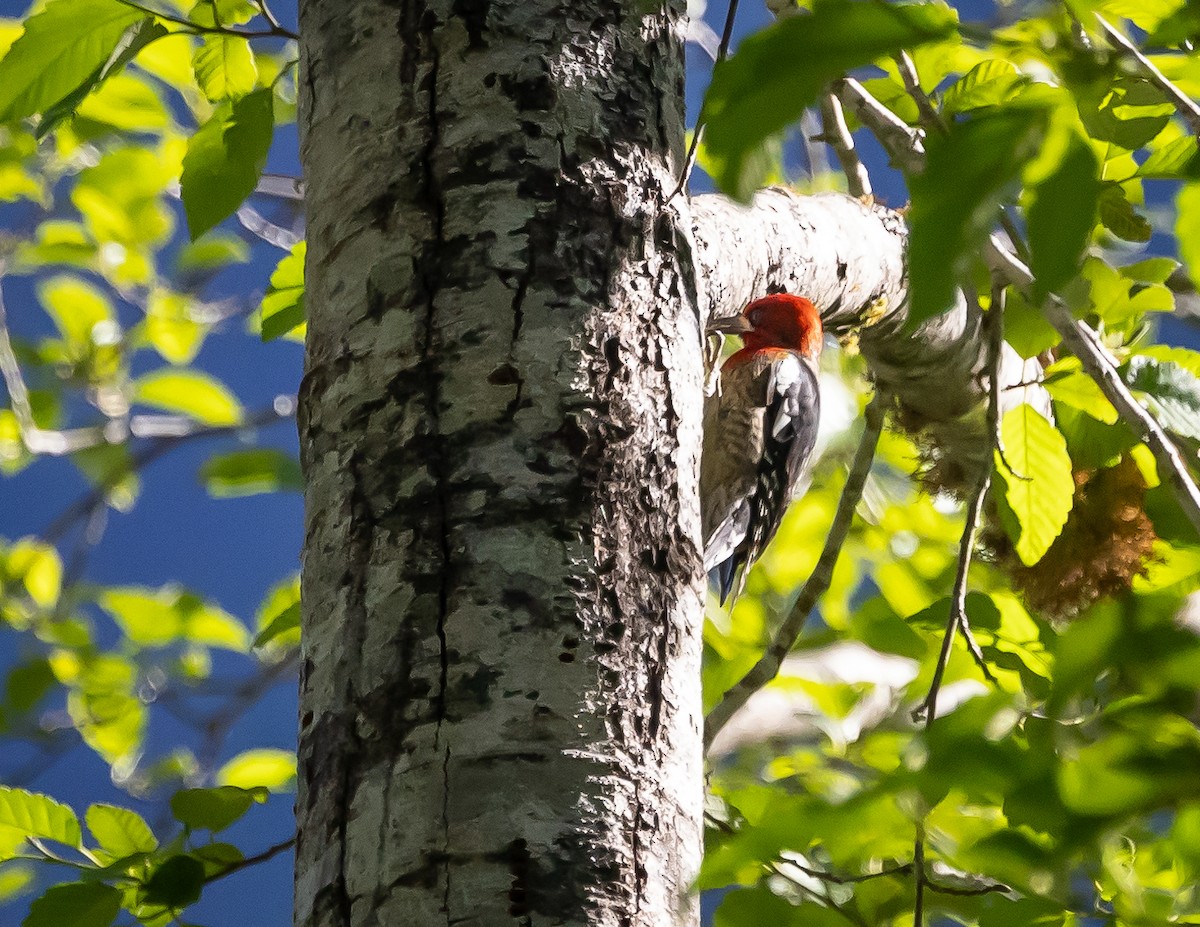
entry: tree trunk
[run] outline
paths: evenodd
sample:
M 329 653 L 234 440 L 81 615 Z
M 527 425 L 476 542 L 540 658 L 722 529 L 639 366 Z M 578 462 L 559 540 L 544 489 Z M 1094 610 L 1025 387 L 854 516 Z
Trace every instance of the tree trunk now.
M 702 368 L 697 306 L 685 230 L 664 204 L 683 135 L 680 3 L 665 10 L 636 1 L 303 0 L 302 151 L 308 189 L 308 355 L 302 392 L 301 443 L 307 483 L 296 922 L 307 927 L 470 923 L 662 925 L 695 921 L 689 890 L 700 860 L 702 799 L 699 668 L 702 605 L 697 490 Z

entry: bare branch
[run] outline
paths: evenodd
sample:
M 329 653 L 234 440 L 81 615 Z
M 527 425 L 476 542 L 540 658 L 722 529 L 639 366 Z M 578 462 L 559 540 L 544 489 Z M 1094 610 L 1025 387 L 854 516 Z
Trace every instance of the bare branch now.
M 685 159 L 677 186 L 668 197 L 668 201 L 681 193 L 686 186 L 695 162 L 704 127 L 705 112 L 703 103 Z M 728 0 L 728 7 L 723 31 L 714 64 L 720 64 L 727 56 L 732 37 L 732 33 L 737 11 L 739 0 Z
M 922 130 L 912 128 L 874 97 L 854 78 L 846 78 L 834 83 L 834 90 L 845 106 L 851 110 L 861 122 L 872 130 L 888 154 L 892 164 L 902 170 L 912 173 L 918 172 L 924 168 L 925 156 Z
M 878 389 L 865 411 L 865 428 L 857 449 L 820 557 L 787 617 L 775 633 L 762 658 L 741 680 L 730 689 L 707 717 L 705 729 L 705 747 L 710 746 L 715 736 L 752 695 L 776 677 L 785 657 L 797 640 L 816 602 L 827 590 L 873 462 L 875 450 L 882 430 L 885 410 L 891 398 Z
M 1175 106 L 1179 115 L 1187 124 L 1192 134 L 1200 138 L 1200 106 L 1183 92 L 1173 83 L 1125 36 L 1115 27 L 1099 14 L 1095 14 L 1096 21 L 1110 43 L 1135 61 L 1148 80 L 1164 93 Z
M 229 864 L 224 868 L 205 878 L 205 884 L 209 884 L 244 869 L 267 861 L 294 847 L 297 838 L 293 836 L 268 848 L 260 853 L 250 856 Z
M 933 105 L 929 97 L 921 87 L 915 63 L 908 52 L 902 50 L 895 58 L 900 76 L 908 94 L 917 106 L 921 124 L 928 130 L 946 132 L 946 126 L 941 116 Z
M 872 195 L 872 187 L 868 171 L 858 156 L 852 136 L 849 130 L 839 98 L 832 92 L 822 96 L 820 104 L 823 127 L 822 139 L 832 147 L 846 176 L 849 194 L 859 198 Z

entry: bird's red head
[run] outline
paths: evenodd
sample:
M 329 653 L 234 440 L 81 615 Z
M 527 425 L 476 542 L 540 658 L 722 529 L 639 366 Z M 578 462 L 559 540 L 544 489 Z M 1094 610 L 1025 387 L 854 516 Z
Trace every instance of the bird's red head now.
M 811 301 L 805 298 L 788 294 L 775 294 L 751 302 L 742 313 L 751 328 L 742 335 L 746 349 L 781 348 L 798 352 L 809 358 L 818 358 L 822 347 L 823 328 L 819 313 Z

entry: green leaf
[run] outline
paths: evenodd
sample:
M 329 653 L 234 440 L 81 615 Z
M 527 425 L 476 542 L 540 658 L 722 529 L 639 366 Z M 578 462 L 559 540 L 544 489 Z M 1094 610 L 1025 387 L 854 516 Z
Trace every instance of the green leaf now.
M 118 888 L 99 882 L 82 882 L 54 886 L 32 903 L 29 913 L 22 922 L 22 927 L 109 927 L 120 913 L 122 894 Z
M 56 680 L 47 660 L 39 657 L 13 667 L 9 672 L 5 682 L 5 696 L 6 708 L 16 712 L 27 712 L 39 703 L 54 685 Z
M 1055 346 L 1061 341 L 1061 337 L 1045 317 L 1044 313 L 1040 307 L 1029 302 L 1016 288 L 1009 287 L 1004 312 L 1004 323 L 1005 339 L 1022 358 L 1034 357 Z
M 761 181 L 747 170 L 747 158 L 767 139 L 797 119 L 829 81 L 877 58 L 951 36 L 956 25 L 954 12 L 947 6 L 931 3 L 896 5 L 878 1 L 849 3 L 824 0 L 815 4 L 812 14 L 788 17 L 744 40 L 734 56 L 717 65 L 703 105 L 707 125 L 706 144 L 719 188 L 745 202 Z
M 306 314 L 304 287 L 304 266 L 306 251 L 306 241 L 299 241 L 279 263 L 270 278 L 270 286 L 262 301 L 262 337 L 265 342 L 286 334 L 305 322 Z
M 1082 370 L 1082 366 L 1078 359 L 1069 356 L 1047 368 L 1044 386 L 1054 400 L 1065 403 L 1088 414 L 1106 424 L 1115 424 L 1120 416 L 1093 379 Z
M 1035 154 L 1045 117 L 1039 110 L 1021 108 L 988 113 L 951 126 L 948 136 L 930 138 L 926 171 L 910 180 L 911 199 L 909 256 L 910 305 L 907 326 L 909 330 L 949 309 L 958 282 L 964 278 L 994 225 L 1002 200 L 1015 189 L 1023 163 Z
M 147 904 L 164 906 L 174 912 L 199 900 L 205 882 L 205 867 L 201 861 L 188 855 L 177 855 L 169 858 L 156 868 L 145 885 L 142 897 Z
M 192 829 L 206 829 L 215 833 L 226 828 L 239 819 L 247 812 L 253 803 L 265 801 L 268 793 L 265 789 L 248 789 L 232 786 L 221 786 L 207 789 L 187 789 L 177 792 L 170 801 L 172 812 L 177 820 Z
M 110 0 L 52 0 L 43 11 L 27 19 L 24 32 L 0 62 L 0 122 L 19 119 L 44 110 L 69 94 L 108 62 L 131 27 L 148 19 L 143 12 Z
M 264 87 L 218 108 L 189 141 L 181 178 L 182 196 L 192 241 L 234 212 L 254 189 L 265 164 L 273 133 L 273 90 Z
M 287 490 L 300 491 L 303 485 L 299 464 L 290 454 L 274 449 L 256 449 L 231 452 L 213 456 L 201 467 L 200 476 L 210 494 L 219 498 L 240 497 Z
M 11 858 L 27 838 L 48 839 L 77 848 L 81 843 L 81 832 L 78 820 L 72 809 L 44 795 L 6 786 L 0 786 L 0 859 Z
M 70 93 L 45 109 L 37 127 L 36 135 L 40 139 L 53 130 L 62 120 L 83 109 L 85 103 L 105 82 L 118 73 L 148 44 L 168 34 L 167 30 L 155 20 L 146 18 L 122 35 L 112 55 Z M 159 126 L 165 125 L 168 117 L 158 97 L 146 87 L 150 102 L 142 104 L 157 110 Z M 133 114 L 129 113 L 118 116 L 124 120 L 129 120 Z M 119 127 L 133 128 L 127 125 Z
M 1098 179 L 1099 164 L 1090 144 L 1073 133 L 1067 149 L 1057 167 L 1034 188 L 1034 199 L 1026 214 L 1031 257 L 1030 268 L 1035 277 L 1034 284 L 1035 299 L 1058 290 L 1075 276 L 1094 225 L 1101 185 Z
M 1100 81 L 1085 88 L 1078 88 L 1075 96 L 1080 118 L 1092 138 L 1112 143 L 1128 151 L 1137 150 L 1153 140 L 1167 127 L 1175 108 L 1149 80 L 1137 75 L 1123 75 L 1110 82 Z
M 259 629 L 259 633 L 252 646 L 259 648 L 286 634 L 286 638 L 278 643 L 294 646 L 299 643 L 300 613 L 300 589 L 298 576 L 293 576 L 275 586 L 265 597 L 258 610 L 256 617 L 256 625 Z
M 199 241 L 185 243 L 176 256 L 176 268 L 180 274 L 190 275 L 214 271 L 231 264 L 247 263 L 250 258 L 250 251 L 245 241 L 235 235 L 214 232 L 202 237 Z
M 10 863 L 0 868 L 0 904 L 7 904 L 26 893 L 35 880 L 35 872 L 33 867 L 25 864 Z
M 248 40 L 241 37 L 224 34 L 206 35 L 193 58 L 193 66 L 198 84 L 208 99 L 213 102 L 242 97 L 254 90 L 258 75 L 254 57 Z
M 258 15 L 258 10 L 247 0 L 197 0 L 189 14 L 189 19 L 202 26 L 209 27 L 220 26 L 227 27 L 245 24 Z
M 113 860 L 139 853 L 150 853 L 158 848 L 158 842 L 149 826 L 141 816 L 131 810 L 107 804 L 90 805 L 85 817 L 88 828 L 101 849 Z
M 137 587 L 118 587 L 105 590 L 98 598 L 98 604 L 111 614 L 127 638 L 142 647 L 161 647 L 180 640 L 244 652 L 248 642 L 248 632 L 238 620 L 218 607 L 172 585 L 156 590 Z
M 1173 140 L 1156 148 L 1137 170 L 1136 176 L 1145 179 L 1196 179 L 1200 172 L 1200 151 L 1197 140 L 1194 136 L 1188 135 Z
M 108 343 L 121 332 L 116 325 L 113 307 L 105 294 L 93 285 L 75 277 L 57 276 L 38 283 L 39 300 L 65 340 L 85 350 L 98 341 Z
M 149 373 L 135 381 L 134 397 L 138 402 L 190 417 L 203 424 L 211 426 L 233 426 L 243 421 L 243 410 L 235 396 L 221 383 L 207 374 L 195 370 L 179 369 L 166 369 Z
M 1192 182 L 1182 186 L 1176 198 L 1176 212 L 1175 235 L 1179 250 L 1179 255 L 1194 285 L 1200 281 L 1200 182 Z
M 956 115 L 980 108 L 999 105 L 1009 100 L 1015 88 L 1028 80 L 1011 61 L 1000 59 L 989 59 L 975 66 L 946 90 L 942 99 L 942 112 L 947 115 Z
M 7 561 L 7 572 L 12 579 L 20 578 L 31 599 L 42 608 L 51 608 L 58 602 L 62 581 L 62 564 L 54 547 L 32 539 L 22 539 L 9 549 Z
M 1099 219 L 1106 229 L 1122 240 L 1139 243 L 1149 241 L 1153 230 L 1148 221 L 1136 211 L 1120 184 L 1104 183 L 1100 191 L 1098 205 Z
M 1016 520 L 1016 525 L 1005 524 L 1020 559 L 1026 566 L 1037 563 L 1060 534 L 1072 507 L 1075 486 L 1064 436 L 1030 404 L 1023 403 L 1005 414 L 1001 426 L 1004 454 L 996 453 L 996 469 L 1002 483 L 1007 506 Z M 1005 467 L 1004 458 L 1014 468 L 1014 472 Z
M 296 756 L 294 752 L 277 749 L 259 748 L 244 751 L 223 765 L 216 775 L 217 785 L 227 785 L 245 788 L 263 787 L 273 791 L 285 791 L 296 778 Z
M 1126 383 L 1133 389 L 1145 394 L 1149 409 L 1163 427 L 1179 435 L 1200 441 L 1200 379 L 1185 369 L 1173 363 L 1159 361 L 1144 355 L 1138 355 L 1131 358 L 1122 371 Z
M 154 289 L 149 295 L 146 302 L 146 316 L 141 332 L 162 357 L 173 364 L 185 364 L 191 362 L 200 350 L 209 327 L 195 319 L 193 301 L 186 295 L 162 289 Z

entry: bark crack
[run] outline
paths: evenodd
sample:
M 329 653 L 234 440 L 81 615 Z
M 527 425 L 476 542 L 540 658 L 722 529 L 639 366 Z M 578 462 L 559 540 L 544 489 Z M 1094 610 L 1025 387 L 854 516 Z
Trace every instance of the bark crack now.
M 436 721 L 434 749 L 442 749 L 442 800 L 441 815 L 443 854 L 445 858 L 443 904 L 447 925 L 452 921 L 450 906 L 451 876 L 450 816 L 449 812 L 451 747 L 448 740 L 442 744 L 442 730 L 447 714 L 449 650 L 446 628 L 449 613 L 451 550 L 449 532 L 448 465 L 440 415 L 441 390 L 441 372 L 436 341 L 437 321 L 436 299 L 440 286 L 442 253 L 444 242 L 445 200 L 435 165 L 435 158 L 442 139 L 438 105 L 438 83 L 440 59 L 431 18 L 426 16 L 426 24 L 429 44 L 428 101 L 427 117 L 429 137 L 422 155 L 425 185 L 433 222 L 430 252 L 425 255 L 424 276 L 427 302 L 423 364 L 426 370 L 428 415 L 431 453 L 427 464 L 434 484 L 438 538 L 441 560 L 439 573 L 436 633 L 439 644 L 439 682 L 434 704 Z

